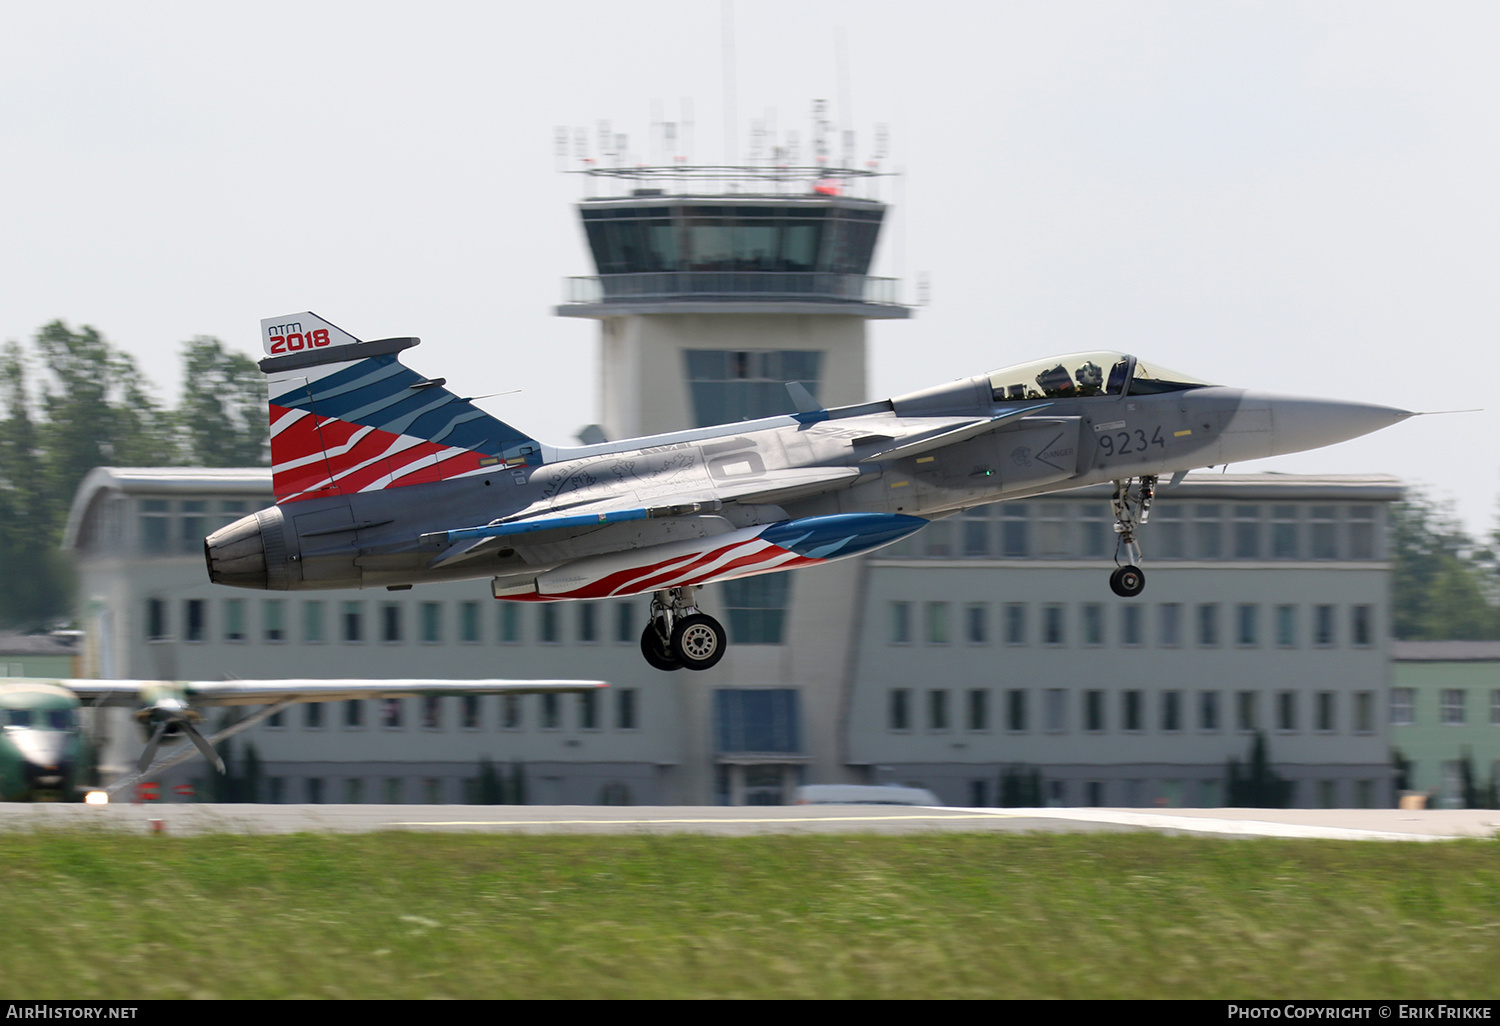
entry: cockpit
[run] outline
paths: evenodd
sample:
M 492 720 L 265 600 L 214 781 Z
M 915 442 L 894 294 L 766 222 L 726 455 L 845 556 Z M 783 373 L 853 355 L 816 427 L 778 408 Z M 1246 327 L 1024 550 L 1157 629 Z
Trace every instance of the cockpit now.
M 1147 364 L 1127 354 L 1110 351 L 1094 351 L 1049 358 L 996 371 L 989 375 L 993 399 L 997 402 L 1155 394 L 1211 386 L 1209 382 L 1153 364 Z
M 45 709 L 11 708 L 0 710 L 0 727 L 6 726 L 20 728 L 55 730 L 75 730 L 77 725 L 72 709 Z

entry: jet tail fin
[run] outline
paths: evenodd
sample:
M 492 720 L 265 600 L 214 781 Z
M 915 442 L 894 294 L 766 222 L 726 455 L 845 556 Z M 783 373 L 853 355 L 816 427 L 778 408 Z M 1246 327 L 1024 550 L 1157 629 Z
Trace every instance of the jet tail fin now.
M 420 343 L 416 337 L 362 341 L 312 312 L 263 319 L 260 332 L 266 357 L 259 364 L 268 377 L 273 487 L 278 503 L 425 483 L 489 471 L 493 467 L 532 465 L 542 462 L 539 442 L 444 389 L 445 379 L 428 379 L 402 364 L 397 354 Z

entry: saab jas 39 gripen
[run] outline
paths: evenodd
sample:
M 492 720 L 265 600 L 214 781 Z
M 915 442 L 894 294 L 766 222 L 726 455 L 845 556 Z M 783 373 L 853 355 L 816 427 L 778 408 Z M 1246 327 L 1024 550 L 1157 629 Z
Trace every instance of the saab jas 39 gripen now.
M 642 438 L 563 448 L 541 443 L 403 365 L 397 355 L 419 343 L 415 337 L 362 342 L 311 312 L 263 320 L 275 504 L 209 535 L 205 554 L 212 581 L 246 588 L 292 590 L 411 585 L 460 578 L 491 578 L 495 598 L 531 602 L 653 595 L 641 646 L 648 663 L 662 670 L 711 668 L 725 652 L 725 630 L 696 607 L 694 595 L 702 585 L 856 556 L 909 535 L 933 520 L 980 504 L 1112 481 L 1117 550 L 1110 585 L 1122 597 L 1138 596 L 1145 585 L 1136 530 L 1146 522 L 1161 475 L 1316 448 L 1364 435 L 1412 415 L 1406 411 L 1360 402 L 1295 397 L 1220 386 L 1120 352 L 1085 352 L 1039 360 L 880 401 L 824 410 L 800 382 L 787 383 L 792 414 Z
M 149 771 L 161 771 L 193 755 L 195 749 L 220 771 L 226 768 L 212 745 L 248 728 L 294 704 L 366 699 L 389 701 L 412 697 L 585 692 L 608 686 L 604 682 L 583 680 L 445 680 L 411 679 L 371 680 L 162 681 L 0 678 L 0 801 L 60 801 L 105 799 L 139 781 Z M 131 707 L 146 743 L 135 773 L 117 780 L 106 790 L 87 787 L 89 742 L 79 721 L 84 702 L 90 707 Z M 205 707 L 253 705 L 261 707 L 206 738 L 198 728 Z M 160 747 L 188 738 L 193 744 L 156 762 Z

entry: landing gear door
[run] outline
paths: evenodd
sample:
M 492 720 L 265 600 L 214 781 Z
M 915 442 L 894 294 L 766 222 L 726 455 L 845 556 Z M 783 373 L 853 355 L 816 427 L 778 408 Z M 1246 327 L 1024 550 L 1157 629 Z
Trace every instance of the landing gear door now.
M 1001 482 L 1005 490 L 1040 485 L 1075 477 L 1080 471 L 1081 448 L 1079 441 L 1081 417 L 1059 417 L 1055 418 L 1030 418 L 994 435 L 999 452 Z

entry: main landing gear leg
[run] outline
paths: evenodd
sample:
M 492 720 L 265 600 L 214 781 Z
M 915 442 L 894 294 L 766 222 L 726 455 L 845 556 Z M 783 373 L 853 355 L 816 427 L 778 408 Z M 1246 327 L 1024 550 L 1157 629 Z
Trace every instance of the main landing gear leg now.
M 685 668 L 692 670 L 705 670 L 715 665 L 722 657 L 727 646 L 727 637 L 721 623 L 697 609 L 694 599 L 697 586 L 661 590 L 654 593 L 650 608 L 650 618 L 641 638 L 642 653 L 649 664 L 658 669 L 667 671 Z
M 1139 478 L 1137 486 L 1132 488 L 1132 479 L 1115 480 L 1111 504 L 1116 523 L 1114 529 L 1118 536 L 1115 557 L 1117 568 L 1110 576 L 1110 588 L 1120 597 L 1135 597 L 1144 590 L 1144 574 L 1138 564 L 1143 561 L 1136 537 L 1137 529 L 1148 521 L 1158 477 L 1150 475 Z M 1120 556 L 1122 547 L 1128 562 L 1121 566 Z

